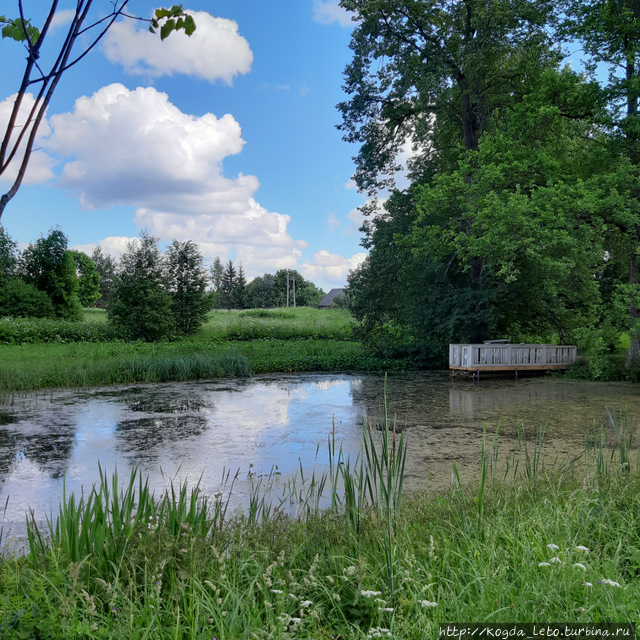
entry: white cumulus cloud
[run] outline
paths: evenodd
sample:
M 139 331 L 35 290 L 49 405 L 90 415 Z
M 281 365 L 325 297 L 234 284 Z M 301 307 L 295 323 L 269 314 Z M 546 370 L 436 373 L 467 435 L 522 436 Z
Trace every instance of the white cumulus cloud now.
M 78 194 L 84 207 L 91 209 L 120 205 L 135 206 L 135 221 L 162 240 L 192 240 L 198 242 L 206 259 L 233 254 L 257 274 L 265 270 L 296 266 L 307 243 L 293 238 L 286 232 L 291 217 L 264 209 L 253 197 L 260 184 L 255 176 L 240 174 L 235 177 L 225 177 L 222 168 L 224 157 L 241 152 L 244 144 L 239 123 L 229 114 L 219 118 L 210 113 L 199 116 L 185 114 L 169 101 L 167 95 L 152 88 L 139 88 L 132 91 L 120 84 L 113 84 L 101 89 L 92 96 L 77 99 L 74 111 L 51 117 L 52 133 L 48 142 L 49 148 L 69 161 L 62 168 L 59 185 Z
M 329 288 L 336 287 L 342 287 L 346 285 L 348 272 L 357 268 L 367 258 L 367 254 L 363 252 L 355 254 L 349 258 L 337 254 L 333 254 L 326 250 L 322 250 L 315 253 L 311 261 L 301 264 L 300 271 L 305 278 L 313 282 L 326 284 Z
M 321 24 L 330 24 L 336 21 L 340 26 L 347 27 L 352 26 L 351 14 L 339 6 L 339 0 L 314 0 L 313 7 L 313 12 L 314 20 Z
M 247 40 L 238 33 L 238 24 L 232 20 L 214 17 L 206 12 L 188 12 L 196 22 L 196 31 L 189 37 L 182 32 L 175 32 L 162 42 L 158 34 L 151 34 L 146 28 L 131 20 L 123 20 L 113 25 L 105 37 L 102 49 L 109 61 L 122 65 L 129 73 L 150 75 L 154 77 L 178 73 L 196 76 L 211 82 L 222 80 L 230 84 L 236 75 L 249 73 L 253 60 L 253 54 Z

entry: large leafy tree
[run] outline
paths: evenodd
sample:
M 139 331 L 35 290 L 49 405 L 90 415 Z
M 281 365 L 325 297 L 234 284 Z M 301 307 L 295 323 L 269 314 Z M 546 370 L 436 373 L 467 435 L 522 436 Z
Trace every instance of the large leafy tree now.
M 340 4 L 358 18 L 351 44 L 355 56 L 345 71 L 345 88 L 351 98 L 339 105 L 343 118 L 342 128 L 346 139 L 360 145 L 354 179 L 360 188 L 373 196 L 382 188 L 393 188 L 399 151 L 411 147 L 413 156 L 408 168 L 412 181 L 428 181 L 433 175 L 455 169 L 462 161 L 466 168 L 456 209 L 449 209 L 448 224 L 471 237 L 479 206 L 473 192 L 479 143 L 484 133 L 494 127 L 497 117 L 528 93 L 543 69 L 556 61 L 557 55 L 550 47 L 546 27 L 552 6 L 550 2 L 533 2 L 529 0 L 460 0 L 452 2 L 437 0 L 342 0 Z M 490 318 L 489 297 L 484 281 L 485 265 L 481 256 L 468 253 L 464 271 L 468 286 L 465 334 L 474 341 L 488 337 Z
M 20 42 L 26 51 L 26 63 L 15 96 L 11 113 L 0 146 L 0 177 L 8 170 L 10 165 L 17 167 L 11 188 L 0 197 L 0 220 L 8 202 L 14 197 L 22 183 L 32 152 L 38 130 L 60 80 L 69 69 L 80 62 L 98 43 L 118 18 L 141 19 L 127 14 L 129 0 L 114 0 L 110 2 L 95 2 L 91 0 L 76 0 L 75 7 L 66 35 L 60 46 L 49 47 L 51 26 L 65 9 L 61 8 L 59 0 L 52 0 L 45 20 L 41 27 L 33 25 L 27 17 L 23 0 L 17 0 L 16 15 L 10 16 L 0 15 L 0 30 L 3 38 Z M 167 9 L 157 9 L 151 19 L 146 20 L 150 25 L 150 30 L 159 32 L 162 39 L 166 38 L 172 31 L 180 30 L 191 36 L 196 27 L 193 18 L 185 12 L 180 4 Z M 29 91 L 34 91 L 35 99 L 28 113 L 24 113 L 25 97 Z
M 600 119 L 600 125 L 612 133 L 613 150 L 609 176 L 612 189 L 625 196 L 617 207 L 610 209 L 607 222 L 617 237 L 610 255 L 613 261 L 622 261 L 626 277 L 616 285 L 616 299 L 627 307 L 627 326 L 631 338 L 627 361 L 628 366 L 640 359 L 640 99 L 640 3 L 636 0 L 566 0 L 559 5 L 563 12 L 560 33 L 566 37 L 579 39 L 588 55 L 592 72 L 599 63 L 609 68 L 608 80 L 603 83 L 609 109 L 605 117 Z
M 72 251 L 71 254 L 75 262 L 78 279 L 78 298 L 81 306 L 86 308 L 94 305 L 100 299 L 100 276 L 94 262 L 90 257 L 83 253 L 78 251 Z
M 175 324 L 179 331 L 188 335 L 193 333 L 203 325 L 210 307 L 209 299 L 206 293 L 207 276 L 202 255 L 196 244 L 190 241 L 182 242 L 174 240 L 168 248 L 167 255 L 167 277 Z
M 23 276 L 24 280 L 49 296 L 54 306 L 56 314 L 61 317 L 71 319 L 81 319 L 82 311 L 78 296 L 79 280 L 76 271 L 76 264 L 72 254 L 68 249 L 68 239 L 59 227 L 50 230 L 46 237 L 41 237 L 26 248 L 21 257 Z

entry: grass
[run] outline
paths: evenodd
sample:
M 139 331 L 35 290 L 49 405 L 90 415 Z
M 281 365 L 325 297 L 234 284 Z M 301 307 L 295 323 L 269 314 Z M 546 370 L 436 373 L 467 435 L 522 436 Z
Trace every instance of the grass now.
M 583 455 L 589 462 L 581 474 L 571 467 L 553 470 L 533 462 L 539 443 L 529 443 L 533 454 L 520 462 L 518 476 L 497 477 L 482 454 L 479 463 L 489 469 L 478 486 L 454 486 L 444 493 L 402 495 L 400 465 L 405 445 L 395 438 L 387 420 L 380 439 L 367 425 L 363 431 L 363 455 L 356 461 L 346 460 L 331 439 L 327 450 L 332 463 L 324 475 L 291 481 L 288 499 L 298 503 L 300 518 L 288 517 L 281 505 L 266 503 L 257 488 L 246 513 L 226 514 L 224 494 L 206 500 L 195 487 L 178 486 L 158 498 L 149 494 L 144 480 L 134 474 L 120 488 L 117 478 L 102 478 L 87 497 L 67 498 L 45 534 L 32 524 L 29 555 L 6 555 L 0 563 L 0 638 L 158 638 L 162 639 L 311 638 L 438 638 L 438 623 L 487 622 L 639 622 L 640 582 L 640 472 L 636 448 L 629 450 L 624 416 L 618 418 L 619 443 L 608 450 L 601 439 Z M 322 511 L 314 506 L 321 490 L 329 493 L 331 507 Z M 499 455 L 494 446 L 491 462 Z
M 345 310 L 292 309 L 254 310 L 235 312 L 220 311 L 210 313 L 209 320 L 197 335 L 177 340 L 152 343 L 80 339 L 71 338 L 87 335 L 86 327 L 106 327 L 99 319 L 102 310 L 89 310 L 91 323 L 61 323 L 57 321 L 38 322 L 26 321 L 12 325 L 13 333 L 30 337 L 19 344 L 0 344 L 0 391 L 11 392 L 66 387 L 71 388 L 140 382 L 156 382 L 243 376 L 275 372 L 393 370 L 403 366 L 399 361 L 383 360 L 369 356 L 360 344 L 351 339 L 352 318 Z M 108 334 L 96 330 L 89 335 L 104 337 Z M 38 340 L 42 335 L 55 337 L 47 341 Z

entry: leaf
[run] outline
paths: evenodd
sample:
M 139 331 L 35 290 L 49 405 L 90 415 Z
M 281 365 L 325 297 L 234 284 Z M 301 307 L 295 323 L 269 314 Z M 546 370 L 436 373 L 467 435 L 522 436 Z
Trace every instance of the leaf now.
M 176 24 L 175 20 L 171 19 L 162 25 L 160 32 L 161 40 L 166 39 L 170 34 L 170 33 L 176 29 Z

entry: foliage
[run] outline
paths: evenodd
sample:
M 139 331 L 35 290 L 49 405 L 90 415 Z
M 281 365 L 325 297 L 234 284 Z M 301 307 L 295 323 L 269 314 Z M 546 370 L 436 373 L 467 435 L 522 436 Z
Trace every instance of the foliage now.
M 100 299 L 100 276 L 93 260 L 84 253 L 72 250 L 71 254 L 76 264 L 78 280 L 78 298 L 82 307 L 91 307 Z
M 94 263 L 99 279 L 99 296 L 96 302 L 97 307 L 106 308 L 110 303 L 112 289 L 116 278 L 117 264 L 113 257 L 108 254 L 104 254 L 99 246 L 93 250 L 91 258 Z
M 173 330 L 172 300 L 168 290 L 165 272 L 165 261 L 157 245 L 158 240 L 142 231 L 139 241 L 130 242 L 127 250 L 121 257 L 116 281 L 111 296 L 111 302 L 107 310 L 108 320 L 120 335 L 128 339 L 139 339 L 150 341 L 161 339 L 170 335 Z
M 18 278 L 12 278 L 5 281 L 0 288 L 0 316 L 8 316 L 28 318 L 44 318 L 54 316 L 54 307 L 50 298 L 45 292 L 38 290 L 34 284 L 29 284 Z M 1 337 L 0 341 L 4 341 Z
M 174 239 L 167 252 L 167 267 L 168 289 L 171 295 L 171 306 L 175 325 L 180 332 L 186 335 L 192 334 L 198 330 L 205 321 L 210 307 L 210 301 L 206 294 L 206 286 L 207 278 L 202 255 L 196 245 L 190 241 L 181 243 Z
M 214 301 L 213 308 L 220 308 L 222 301 L 222 281 L 224 270 L 220 259 L 217 255 L 210 270 L 211 281 L 213 286 Z
M 237 282 L 237 272 L 230 258 L 223 272 L 221 282 L 221 287 L 223 306 L 228 309 L 232 309 L 234 302 L 234 292 Z
M 15 274 L 17 260 L 16 256 L 17 252 L 17 242 L 14 241 L 0 223 L 0 285 Z
M 22 254 L 21 259 L 22 272 L 24 280 L 49 296 L 53 304 L 56 315 L 68 319 L 79 319 L 83 316 L 78 296 L 79 282 L 76 272 L 76 265 L 72 253 L 67 250 L 68 240 L 60 227 L 50 229 L 48 236 L 39 238 L 36 242 L 29 245 Z

